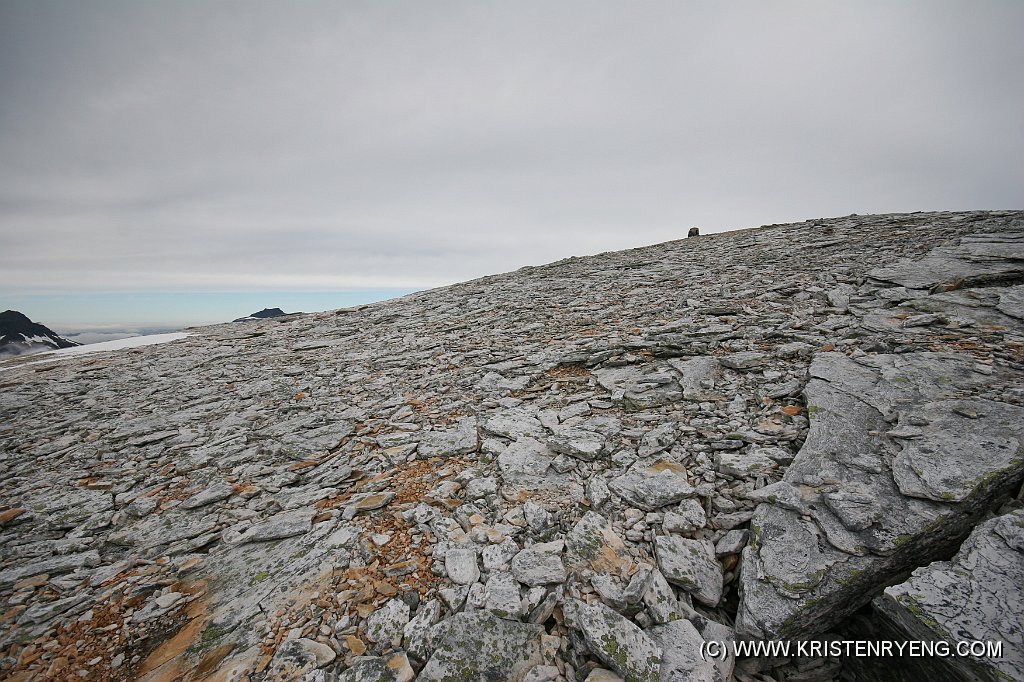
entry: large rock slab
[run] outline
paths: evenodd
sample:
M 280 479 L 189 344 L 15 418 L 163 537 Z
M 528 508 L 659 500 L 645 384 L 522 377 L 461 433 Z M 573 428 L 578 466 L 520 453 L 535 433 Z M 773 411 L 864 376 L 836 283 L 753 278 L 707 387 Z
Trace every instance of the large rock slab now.
M 0 589 L 4 589 L 25 578 L 43 574 L 56 574 L 65 573 L 83 568 L 97 566 L 100 562 L 100 556 L 97 551 L 93 550 L 78 554 L 52 557 L 39 562 L 10 568 L 0 571 Z
M 564 582 L 566 577 L 566 571 L 559 554 L 554 552 L 546 552 L 528 548 L 517 553 L 511 562 L 511 571 L 516 580 L 530 586 L 537 586 Z
M 541 651 L 541 637 L 544 633 L 543 626 L 505 620 L 487 611 L 476 611 L 468 613 L 460 613 L 437 624 L 432 632 L 433 653 L 417 679 L 424 682 L 477 682 L 481 680 L 499 680 L 520 681 L 531 668 L 544 662 Z
M 984 522 L 972 532 L 959 551 L 950 561 L 940 561 L 915 570 L 908 581 L 888 588 L 873 603 L 876 612 L 907 640 L 946 642 L 955 650 L 956 642 L 983 642 L 1002 643 L 1001 656 L 956 656 L 931 658 L 928 662 L 936 679 L 1024 679 L 1024 529 L 1024 510 L 1018 510 Z
M 505 448 L 498 456 L 498 464 L 504 483 L 530 490 L 550 489 L 558 486 L 559 478 L 552 466 L 555 455 L 546 445 L 529 436 L 522 436 Z
M 300 679 L 308 672 L 325 666 L 333 662 L 337 655 L 330 647 L 325 644 L 305 638 L 298 638 L 286 641 L 278 650 L 269 667 L 268 673 L 271 679 L 296 680 Z
M 580 459 L 589 461 L 598 458 L 608 450 L 608 442 L 601 434 L 579 428 L 560 426 L 555 429 L 553 433 L 547 440 L 548 446 L 554 451 Z
M 688 400 L 709 400 L 715 397 L 715 385 L 721 374 L 717 356 L 698 356 L 685 361 L 674 359 L 668 362 L 682 374 L 679 382 L 683 390 L 683 399 Z
M 807 636 L 824 632 L 913 568 L 950 554 L 998 499 L 1016 489 L 1024 475 L 1024 408 L 982 399 L 965 399 L 993 380 L 993 376 L 976 372 L 974 359 L 967 355 L 931 353 L 866 356 L 858 363 L 837 352 L 816 355 L 810 369 L 811 379 L 805 390 L 811 422 L 807 440 L 785 474 L 780 491 L 758 507 L 751 522 L 751 541 L 744 551 L 737 630 L 741 636 L 767 638 Z
M 311 510 L 302 509 L 300 510 L 279 513 L 262 522 L 255 524 L 238 536 L 229 536 L 224 539 L 231 544 L 242 544 L 258 542 L 266 542 L 288 538 L 307 533 L 311 527 L 311 520 L 314 514 Z

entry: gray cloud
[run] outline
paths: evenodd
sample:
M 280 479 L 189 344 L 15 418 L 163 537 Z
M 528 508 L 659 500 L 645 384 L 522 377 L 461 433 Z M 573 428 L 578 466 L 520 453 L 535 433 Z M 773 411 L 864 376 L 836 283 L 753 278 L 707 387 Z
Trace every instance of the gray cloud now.
M 1015 33 L 1024 22 L 1024 4 L 1014 0 L 979 3 L 921 2 L 654 3 L 344 2 L 66 2 L 0 0 L 0 293 L 49 290 L 424 287 L 565 257 L 679 238 L 694 223 L 709 231 L 854 212 L 1020 207 L 1024 151 L 1023 45 Z

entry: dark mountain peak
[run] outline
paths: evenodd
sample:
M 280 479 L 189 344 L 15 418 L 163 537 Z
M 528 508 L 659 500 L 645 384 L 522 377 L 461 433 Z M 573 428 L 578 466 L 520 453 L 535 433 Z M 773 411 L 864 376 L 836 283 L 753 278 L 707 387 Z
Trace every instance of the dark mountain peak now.
M 259 318 L 265 318 L 276 317 L 285 315 L 284 311 L 279 308 L 266 308 L 258 312 L 251 314 L 250 317 Z
M 6 310 L 0 314 L 0 356 L 10 356 L 76 346 L 80 345 L 57 334 L 44 325 L 34 322 L 21 312 L 13 310 Z
M 280 308 L 266 308 L 258 312 L 253 313 L 245 317 L 239 318 L 233 321 L 236 322 L 247 321 L 257 319 L 266 319 L 280 317 L 286 317 L 300 313 L 286 313 Z
M 13 310 L 6 310 L 0 314 L 0 325 L 4 328 L 11 326 L 18 325 L 20 326 L 33 324 L 31 320 L 21 312 Z

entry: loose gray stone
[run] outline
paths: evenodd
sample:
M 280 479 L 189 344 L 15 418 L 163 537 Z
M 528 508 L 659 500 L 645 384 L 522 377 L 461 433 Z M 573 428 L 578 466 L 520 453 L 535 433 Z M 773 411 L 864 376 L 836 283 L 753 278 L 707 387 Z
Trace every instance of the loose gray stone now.
M 680 538 L 673 536 L 659 536 L 654 539 L 659 569 L 668 581 L 681 587 L 702 603 L 712 607 L 717 606 L 721 599 L 723 586 L 723 575 L 721 566 L 715 559 L 713 546 L 705 541 Z
M 632 566 L 632 562 L 626 555 L 625 543 L 615 532 L 607 519 L 595 512 L 587 512 L 566 535 L 566 560 L 573 565 L 582 565 L 596 572 L 606 572 L 618 575 L 622 574 Z
M 677 599 L 673 590 L 662 573 L 658 570 L 654 570 L 647 590 L 643 596 L 643 601 L 655 623 L 666 623 L 682 616 Z
M 776 460 L 755 451 L 748 453 L 742 453 L 720 452 L 715 454 L 715 466 L 719 472 L 740 478 L 755 478 L 759 476 L 764 476 L 772 472 L 777 466 Z
M 356 657 L 351 667 L 341 673 L 337 682 L 412 682 L 415 678 L 415 672 L 409 662 L 405 653 L 399 652 L 388 657 L 365 656 Z
M 593 460 L 603 455 L 607 448 L 605 437 L 597 433 L 574 427 L 559 426 L 552 435 L 547 438 L 547 444 L 553 451 L 588 461 Z
M 389 600 L 368 617 L 365 624 L 366 637 L 372 642 L 388 645 L 394 640 L 400 640 L 406 625 L 409 621 L 410 611 L 408 604 L 397 597 Z
M 520 586 L 510 573 L 502 571 L 495 571 L 489 577 L 485 586 L 484 608 L 502 617 L 517 620 L 522 618 L 524 609 L 520 592 Z
M 663 527 L 666 532 L 684 534 L 689 534 L 698 529 L 705 527 L 707 520 L 703 505 L 696 499 L 690 498 L 682 501 L 675 511 L 665 513 L 663 519 Z
M 230 484 L 224 483 L 219 483 L 213 485 L 185 500 L 181 504 L 182 509 L 193 509 L 204 506 L 227 499 L 234 493 L 234 489 Z
M 675 426 L 672 422 L 659 426 L 643 435 L 638 452 L 638 457 L 648 457 L 668 449 L 675 441 L 677 436 Z
M 744 351 L 723 356 L 719 358 L 720 364 L 725 367 L 738 370 L 748 370 L 762 366 L 767 362 L 768 356 L 764 353 L 756 351 Z
M 615 478 L 609 482 L 609 488 L 633 506 L 649 512 L 679 501 L 696 493 L 687 481 L 684 467 L 675 463 L 663 461 L 649 467 L 636 470 Z
M 662 680 L 697 682 L 716 682 L 722 679 L 713 662 L 705 660 L 701 653 L 704 640 L 690 621 L 683 619 L 679 619 L 668 623 L 654 627 L 646 631 L 649 636 L 663 651 L 663 658 L 660 670 L 660 676 Z
M 627 682 L 657 682 L 661 679 L 659 670 L 662 662 L 662 649 L 639 628 L 629 620 L 601 603 L 579 606 L 572 626 L 580 630 L 591 650 L 607 665 L 618 673 Z
M 403 645 L 406 651 L 411 655 L 422 661 L 426 660 L 431 652 L 430 641 L 431 628 L 436 624 L 441 614 L 441 606 L 437 600 L 431 600 L 420 605 L 416 615 L 403 627 Z
M 337 655 L 329 646 L 313 640 L 302 638 L 286 640 L 277 651 L 268 668 L 268 674 L 271 679 L 286 679 L 291 680 L 300 678 L 309 671 L 325 667 L 335 660 Z
M 564 582 L 566 578 L 566 570 L 558 553 L 536 551 L 528 548 L 521 551 L 511 560 L 511 571 L 516 580 L 526 585 L 537 586 Z
M 468 417 L 458 419 L 456 428 L 440 431 L 431 431 L 424 434 L 419 443 L 417 449 L 420 457 L 424 459 L 435 457 L 445 458 L 464 455 L 475 451 L 478 446 L 478 437 L 475 418 Z
M 452 549 L 445 553 L 445 567 L 448 576 L 453 582 L 463 585 L 469 585 L 479 580 L 480 572 L 477 563 L 477 555 L 475 549 Z

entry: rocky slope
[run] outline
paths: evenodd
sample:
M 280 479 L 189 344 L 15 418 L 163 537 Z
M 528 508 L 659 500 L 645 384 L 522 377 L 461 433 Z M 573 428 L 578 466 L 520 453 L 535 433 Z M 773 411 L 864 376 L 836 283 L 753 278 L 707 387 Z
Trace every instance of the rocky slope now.
M 57 334 L 45 326 L 34 322 L 22 313 L 12 310 L 6 310 L 0 314 L 0 358 L 62 348 L 74 347 L 80 345 Z
M 13 679 L 274 680 L 822 680 L 880 675 L 836 656 L 703 660 L 702 643 L 747 638 L 841 637 L 860 621 L 904 633 L 1004 640 L 1003 657 L 937 662 L 946 675 L 1005 675 L 1022 669 L 1020 491 L 1024 464 L 1024 212 L 976 212 L 844 217 L 701 237 L 525 269 L 373 305 L 248 324 L 205 327 L 167 345 L 32 365 L 16 360 L 0 365 L 0 600 L 0 674 Z M 974 595 L 964 610 L 948 607 L 955 594 Z M 995 579 L 1013 599 L 986 596 Z

